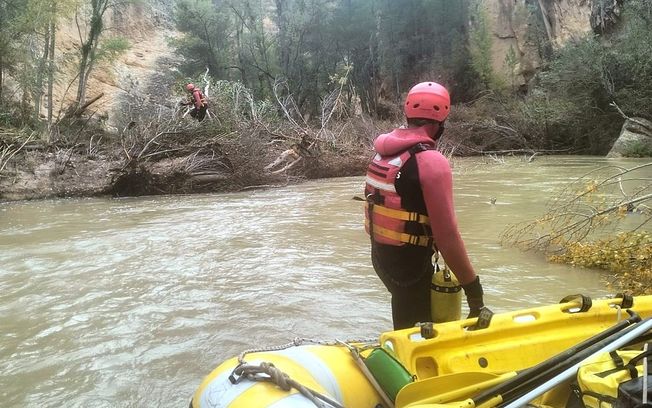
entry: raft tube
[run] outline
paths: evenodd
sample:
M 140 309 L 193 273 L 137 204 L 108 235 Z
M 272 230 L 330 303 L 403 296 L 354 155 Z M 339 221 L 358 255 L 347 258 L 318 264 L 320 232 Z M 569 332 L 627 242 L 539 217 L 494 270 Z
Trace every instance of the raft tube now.
M 249 353 L 244 358 L 248 365 L 257 365 L 264 362 L 270 363 L 298 383 L 327 397 L 345 407 L 371 407 L 382 406 L 382 399 L 358 367 L 354 358 L 348 348 L 342 345 L 300 345 L 277 351 Z M 295 388 L 287 391 L 270 382 L 252 381 L 244 378 L 236 383 L 232 373 L 239 363 L 238 358 L 233 358 L 220 365 L 203 381 L 195 393 L 191 404 L 192 408 L 264 407 L 285 408 L 315 407 L 314 403 Z
M 396 400 L 391 402 L 397 408 L 418 406 L 412 397 L 415 393 L 427 400 L 429 395 L 456 390 L 437 390 L 418 385 L 436 379 L 454 378 L 455 373 L 462 373 L 466 376 L 497 376 L 534 366 L 613 326 L 619 321 L 628 318 L 627 308 L 642 318 L 652 317 L 652 296 L 622 297 L 594 300 L 579 295 L 563 299 L 563 303 L 492 315 L 486 328 L 477 328 L 478 319 L 465 319 L 423 327 L 418 327 L 382 333 L 379 344 L 391 353 L 416 380 L 399 390 Z M 278 351 L 247 353 L 243 360 L 252 365 L 268 362 L 302 385 L 319 393 L 347 408 L 366 408 L 387 407 L 387 396 L 377 392 L 372 379 L 361 370 L 349 348 L 342 345 L 298 345 Z M 239 363 L 236 357 L 218 366 L 201 384 L 194 395 L 191 404 L 191 408 L 315 407 L 314 403 L 294 388 L 287 392 L 269 381 L 253 381 L 245 378 L 233 382 L 229 378 Z M 539 398 L 542 407 L 564 407 L 570 391 L 567 383 Z

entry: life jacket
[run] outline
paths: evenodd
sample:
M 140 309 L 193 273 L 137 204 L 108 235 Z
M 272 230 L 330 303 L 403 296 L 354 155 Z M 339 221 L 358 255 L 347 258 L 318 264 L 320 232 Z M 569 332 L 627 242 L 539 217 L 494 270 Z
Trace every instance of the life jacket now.
M 203 93 L 197 88 L 195 88 L 192 93 L 193 105 L 194 105 L 196 109 L 200 109 L 208 104 L 206 104 L 206 99 Z
M 414 203 L 406 203 L 398 193 L 396 189 L 396 182 L 401 176 L 401 171 L 410 158 L 417 153 L 427 150 L 434 150 L 434 147 L 423 144 L 418 144 L 395 156 L 382 156 L 377 153 L 367 169 L 365 192 L 366 201 L 365 218 L 365 229 L 372 239 L 379 243 L 397 246 L 401 246 L 407 244 L 433 248 L 434 244 L 428 216 L 420 212 Z M 425 208 L 424 204 L 419 208 Z

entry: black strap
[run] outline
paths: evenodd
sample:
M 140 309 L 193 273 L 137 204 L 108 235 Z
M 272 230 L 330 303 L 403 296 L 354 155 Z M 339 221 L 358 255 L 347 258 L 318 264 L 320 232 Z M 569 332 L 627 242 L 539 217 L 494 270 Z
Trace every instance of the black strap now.
M 627 309 L 633 307 L 634 301 L 634 300 L 633 296 L 629 294 L 619 293 L 614 297 L 618 298 L 622 298 L 622 300 L 620 306 L 623 309 Z
M 421 323 L 419 324 L 421 336 L 425 339 L 429 339 L 434 338 L 435 334 L 434 328 L 432 322 L 424 322 L 426 323 Z
M 462 290 L 461 286 L 451 286 L 453 287 L 447 286 L 441 286 L 431 282 L 431 289 L 437 292 L 442 293 L 457 293 L 461 291 Z
M 561 299 L 559 303 L 565 303 L 575 301 L 580 301 L 580 308 L 578 312 L 587 312 L 592 306 L 592 301 L 590 297 L 585 295 L 579 294 L 571 295 L 565 297 Z
M 635 366 L 636 366 L 639 361 L 647 358 L 649 363 L 649 357 L 652 356 L 652 350 L 648 350 L 639 354 L 631 359 L 627 365 L 629 371 L 632 378 L 637 378 L 638 376 L 638 372 Z M 649 370 L 649 364 L 648 366 L 648 372 Z
M 489 327 L 492 318 L 494 314 L 489 308 L 483 307 L 480 311 L 476 324 L 468 328 L 469 331 L 481 330 Z
M 429 150 L 437 150 L 434 146 L 422 143 L 418 143 L 407 150 L 409 151 L 411 155 L 413 155 L 417 153 Z
M 622 370 L 626 368 L 626 366 L 623 360 L 615 349 L 609 353 L 609 354 L 615 366 L 614 368 L 600 372 L 594 374 L 596 376 L 601 378 L 605 378 L 612 374 Z
M 615 368 L 603 371 L 595 374 L 597 377 L 604 378 L 616 372 L 623 370 L 627 370 L 631 378 L 633 379 L 638 377 L 638 372 L 636 366 L 639 361 L 652 355 L 652 350 L 648 350 L 639 354 L 632 358 L 630 360 L 626 365 L 616 350 L 609 353 L 615 365 Z
M 582 392 L 582 395 L 592 397 L 599 401 L 599 406 L 601 406 L 603 402 L 604 403 L 612 405 L 616 402 L 616 398 L 606 395 L 597 393 L 592 391 L 587 390 Z
M 618 351 L 614 350 L 609 353 L 617 368 L 623 368 L 625 365 L 623 360 L 617 352 Z
M 368 204 L 367 211 L 368 211 L 369 225 L 369 231 L 370 239 L 373 244 L 374 241 L 374 235 L 373 228 L 374 224 L 373 215 L 373 207 L 375 203 L 374 196 L 373 194 L 370 194 L 366 196 L 366 200 Z M 378 190 L 375 190 L 374 194 L 376 194 Z

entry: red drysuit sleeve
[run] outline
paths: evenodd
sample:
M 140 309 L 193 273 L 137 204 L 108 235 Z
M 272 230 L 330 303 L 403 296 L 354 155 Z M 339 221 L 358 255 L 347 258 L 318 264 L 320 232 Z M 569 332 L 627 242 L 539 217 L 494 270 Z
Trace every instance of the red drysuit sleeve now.
M 420 182 L 435 242 L 447 265 L 463 285 L 471 282 L 477 277 L 471 264 L 463 241 L 459 231 L 453 201 L 453 195 L 452 172 L 448 161 L 439 151 L 427 150 L 416 155 Z

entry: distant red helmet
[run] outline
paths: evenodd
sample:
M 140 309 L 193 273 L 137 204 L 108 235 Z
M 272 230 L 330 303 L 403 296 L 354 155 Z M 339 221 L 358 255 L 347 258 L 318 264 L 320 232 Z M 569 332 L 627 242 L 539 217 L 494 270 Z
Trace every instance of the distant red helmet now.
M 194 84 L 190 83 L 186 85 L 186 89 L 189 91 L 193 91 L 195 88 Z
M 447 118 L 450 112 L 450 98 L 449 93 L 445 87 L 435 82 L 422 82 L 412 87 L 407 95 L 404 107 L 404 111 L 407 118 L 413 118 L 430 119 L 442 122 Z

